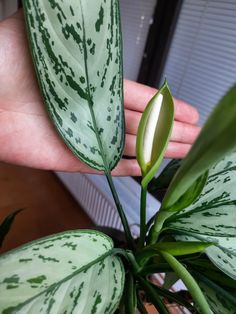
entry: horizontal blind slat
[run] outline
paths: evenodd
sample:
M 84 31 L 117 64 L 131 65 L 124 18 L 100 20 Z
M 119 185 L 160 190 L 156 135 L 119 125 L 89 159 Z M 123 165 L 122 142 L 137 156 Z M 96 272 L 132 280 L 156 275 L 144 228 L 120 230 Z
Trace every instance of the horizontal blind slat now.
M 224 0 L 204 0 L 200 1 L 188 0 L 184 0 L 165 67 L 163 73 L 163 78 L 166 77 L 175 96 L 196 105 L 200 112 L 202 123 L 214 106 L 231 85 L 236 82 L 236 2 Z

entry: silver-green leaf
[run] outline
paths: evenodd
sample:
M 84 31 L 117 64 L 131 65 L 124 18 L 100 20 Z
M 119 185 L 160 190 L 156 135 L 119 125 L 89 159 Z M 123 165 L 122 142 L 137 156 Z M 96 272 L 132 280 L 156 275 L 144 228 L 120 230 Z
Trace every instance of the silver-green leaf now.
M 196 180 L 212 166 L 229 152 L 232 152 L 236 146 L 236 124 L 235 120 L 236 114 L 236 84 L 226 93 L 208 119 L 195 143 L 187 156 L 173 179 L 168 189 L 162 204 L 161 210 L 171 211 L 171 208 L 192 185 Z
M 119 301 L 123 290 L 124 280 L 124 273 L 123 266 L 119 258 L 113 255 L 113 244 L 109 237 L 95 231 L 82 230 L 67 232 L 47 237 L 30 243 L 0 257 L 0 312 L 5 314 L 8 313 L 20 313 L 24 314 L 31 313 L 113 313 L 117 307 Z
M 236 152 L 230 154 L 219 162 L 209 170 L 209 174 L 207 182 L 202 192 L 193 204 L 176 214 L 170 217 L 164 226 L 171 229 L 175 232 L 187 234 L 182 237 L 182 241 L 193 241 L 196 239 L 206 242 L 212 242 L 216 244 L 206 249 L 206 253 L 213 263 L 232 278 L 236 279 L 236 192 Z M 178 235 L 178 240 L 181 238 Z
M 195 201 L 191 205 L 172 216 L 168 221 L 168 226 L 177 230 L 186 231 L 194 233 L 215 236 L 221 236 L 236 237 L 236 160 L 236 153 L 232 153 L 223 159 L 210 169 L 207 181 L 201 193 Z
M 191 233 L 187 234 L 179 234 L 175 236 L 177 240 L 182 241 L 191 241 L 189 242 L 195 241 L 208 242 L 210 241 L 215 244 L 207 248 L 206 248 L 205 252 L 214 265 L 227 275 L 236 281 L 236 237 L 216 237 L 204 235 L 199 235 L 195 234 L 191 235 Z
M 122 76 L 121 31 L 120 26 L 118 0 L 72 0 L 68 1 L 58 0 L 23 0 L 32 55 L 38 79 L 45 103 L 57 129 L 65 142 L 77 157 L 93 168 L 100 170 L 111 169 L 115 167 L 122 154 L 124 142 L 123 87 Z
M 200 274 L 201 273 L 194 272 L 194 276 L 202 290 L 207 299 L 213 312 L 213 313 L 220 314 L 235 314 L 236 312 L 236 298 L 231 292 L 226 290 L 205 276 Z

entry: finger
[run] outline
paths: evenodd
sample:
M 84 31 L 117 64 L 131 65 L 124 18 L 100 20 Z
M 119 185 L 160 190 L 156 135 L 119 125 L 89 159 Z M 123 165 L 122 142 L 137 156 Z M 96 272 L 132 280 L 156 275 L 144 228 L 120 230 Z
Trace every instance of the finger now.
M 126 129 L 126 133 L 136 135 L 137 133 L 137 131 L 141 117 L 142 114 L 138 112 L 125 109 L 125 115 Z
M 124 83 L 124 90 L 125 108 L 131 110 L 136 111 L 143 112 L 147 104 L 157 91 L 156 89 L 152 88 L 136 82 L 125 80 Z M 196 124 L 199 120 L 199 116 L 198 112 L 195 108 L 181 100 L 174 99 L 175 107 L 175 119 L 179 121 L 188 123 L 192 124 Z
M 191 147 L 191 143 L 183 143 L 170 141 L 167 148 L 165 155 L 166 158 L 184 158 L 187 154 Z M 136 135 L 126 134 L 126 139 L 125 144 L 124 155 L 131 157 L 135 157 L 136 155 Z
M 125 142 L 124 155 L 131 157 L 137 156 L 136 155 L 136 136 L 131 134 L 126 134 Z
M 201 128 L 194 125 L 184 123 L 176 121 L 175 120 L 173 127 L 173 129 L 171 137 L 171 141 L 183 143 L 187 144 L 191 144 L 194 142 L 198 135 L 201 129 Z
M 181 122 L 177 121 L 174 121 L 174 124 L 171 139 L 173 141 L 192 144 L 194 142 L 200 131 L 200 127 L 198 127 L 194 125 Z M 141 113 L 125 109 L 126 127 L 126 133 L 134 135 L 138 134 L 137 133 L 138 126 L 141 118 Z
M 134 159 L 121 159 L 116 168 L 112 171 L 112 175 L 117 176 L 139 176 L 141 175 L 141 171 L 139 166 L 136 160 Z
M 169 142 L 167 149 L 165 153 L 165 157 L 168 158 L 170 158 L 181 159 L 185 157 L 189 151 L 191 147 L 191 145 L 189 144 L 180 143 L 176 142 Z

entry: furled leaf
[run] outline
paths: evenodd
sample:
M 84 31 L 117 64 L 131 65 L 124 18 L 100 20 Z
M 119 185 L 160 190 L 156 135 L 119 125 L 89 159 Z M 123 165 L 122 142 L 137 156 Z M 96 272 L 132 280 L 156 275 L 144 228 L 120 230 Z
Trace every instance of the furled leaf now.
M 222 99 L 207 121 L 194 145 L 182 164 L 171 183 L 162 204 L 162 209 L 167 210 L 171 208 L 174 204 L 192 185 L 197 179 L 219 160 L 236 147 L 236 125 L 235 121 L 236 113 L 236 84 Z
M 0 249 L 6 236 L 9 232 L 16 216 L 23 210 L 21 209 L 20 209 L 7 216 L 1 224 L 0 227 Z
M 170 209 L 169 207 L 169 211 L 174 212 L 178 212 L 183 209 L 192 204 L 197 198 L 202 191 L 206 183 L 208 176 L 208 171 L 206 171 L 206 172 L 196 179 L 195 181 L 188 189 L 174 204 Z
M 211 242 L 205 243 L 207 242 L 192 241 L 190 242 L 159 242 L 155 244 L 147 246 L 139 252 L 137 253 L 136 257 L 140 264 L 144 263 L 145 262 L 151 257 L 155 256 L 159 254 L 163 251 L 168 253 L 174 256 L 178 256 L 197 253 L 203 251 L 212 244 Z
M 84 231 L 72 231 L 50 236 L 33 242 L 19 248 L 1 256 L 0 261 L 0 312 L 4 314 L 9 313 L 20 313 L 25 314 L 34 312 L 37 313 L 114 313 L 122 293 L 124 281 L 124 270 L 119 258 L 114 256 L 112 251 L 113 245 L 112 241 L 106 236 L 96 231 L 82 230 Z
M 123 97 L 121 49 L 121 36 L 119 15 L 118 0 L 74 0 L 66 1 L 60 0 L 56 1 L 40 0 L 23 0 L 24 8 L 33 59 L 42 94 L 50 115 L 63 139 L 76 156 L 90 166 L 99 170 L 112 169 L 120 159 L 124 143 Z
M 236 152 L 233 152 L 219 162 L 209 170 L 209 174 L 207 182 L 202 192 L 194 203 L 187 208 L 169 218 L 164 226 L 171 229 L 175 232 L 186 233 L 186 236 L 182 236 L 182 241 L 193 241 L 197 239 L 200 241 L 212 242 L 216 245 L 207 248 L 206 252 L 210 259 L 223 271 L 231 277 L 236 279 L 236 193 Z
M 209 258 L 213 263 L 218 268 L 233 279 L 236 280 L 236 237 L 217 237 L 200 235 L 194 234 L 194 236 L 185 234 L 179 234 L 175 237 L 180 241 L 196 241 L 198 240 L 202 242 L 204 241 L 207 242 L 211 241 L 215 244 L 205 250 L 205 252 Z
M 164 155 L 171 133 L 173 124 L 174 116 L 174 105 L 173 100 L 166 81 L 154 97 L 150 101 L 147 106 L 142 116 L 139 126 L 137 136 L 136 150 L 137 154 L 137 159 L 142 171 L 142 175 L 143 179 L 141 183 L 145 188 L 153 178 L 155 174 L 159 167 Z
M 235 314 L 236 312 L 236 296 L 233 295 L 228 291 L 224 289 L 219 285 L 216 284 L 205 276 L 195 271 L 193 274 L 198 283 L 207 299 L 213 312 L 213 313 L 220 314 Z

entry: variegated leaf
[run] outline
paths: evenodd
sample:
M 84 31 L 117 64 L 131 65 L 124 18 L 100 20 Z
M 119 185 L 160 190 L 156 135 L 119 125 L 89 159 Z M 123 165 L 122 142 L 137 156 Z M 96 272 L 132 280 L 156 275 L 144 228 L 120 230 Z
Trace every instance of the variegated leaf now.
M 193 237 L 190 232 L 189 235 L 186 234 L 182 235 L 179 234 L 174 237 L 180 241 L 190 241 L 190 242 L 194 241 L 211 242 L 216 244 L 211 246 L 206 248 L 205 252 L 214 265 L 219 268 L 219 269 L 230 277 L 236 280 L 236 237 L 216 237 L 197 234 L 195 233 Z
M 236 132 L 236 125 L 235 121 L 236 111 L 236 85 L 234 85 L 224 96 L 211 114 L 198 137 L 187 156 L 182 163 L 181 166 L 174 177 L 166 193 L 162 203 L 161 210 L 172 212 L 172 207 L 194 183 L 197 179 L 211 167 L 228 153 L 232 152 L 236 146 L 236 138 L 234 135 Z
M 181 241 L 194 241 L 194 238 L 206 242 L 214 242 L 217 246 L 211 246 L 205 250 L 210 259 L 223 271 L 231 277 L 236 279 L 236 152 L 229 155 L 216 164 L 209 172 L 209 176 L 206 184 L 202 192 L 195 202 L 185 209 L 169 218 L 165 226 L 177 232 L 186 233 Z
M 217 284 L 216 284 L 207 278 L 207 277 L 194 272 L 195 278 L 197 281 L 208 301 L 213 312 L 213 313 L 218 314 L 235 314 L 236 312 L 236 297 L 229 292 L 231 291 L 228 291 L 222 288 Z
M 86 230 L 82 231 L 71 231 L 47 237 L 33 242 L 0 257 L 0 312 L 4 314 L 9 313 L 58 313 L 114 313 L 122 293 L 124 281 L 124 270 L 119 258 L 112 255 L 113 242 L 108 237 L 99 232 Z
M 236 160 L 236 153 L 232 153 L 223 159 L 214 167 L 210 169 L 207 182 L 199 197 L 191 205 L 169 218 L 168 223 L 168 227 L 176 230 L 185 231 L 183 230 L 193 233 L 214 236 L 221 236 L 236 237 Z
M 123 97 L 121 49 L 121 36 L 119 16 L 118 0 L 72 0 L 68 1 L 58 0 L 23 0 L 24 8 L 33 59 L 44 100 L 57 129 L 66 143 L 76 156 L 93 168 L 100 170 L 111 169 L 116 165 L 120 158 L 123 150 L 124 140 Z

